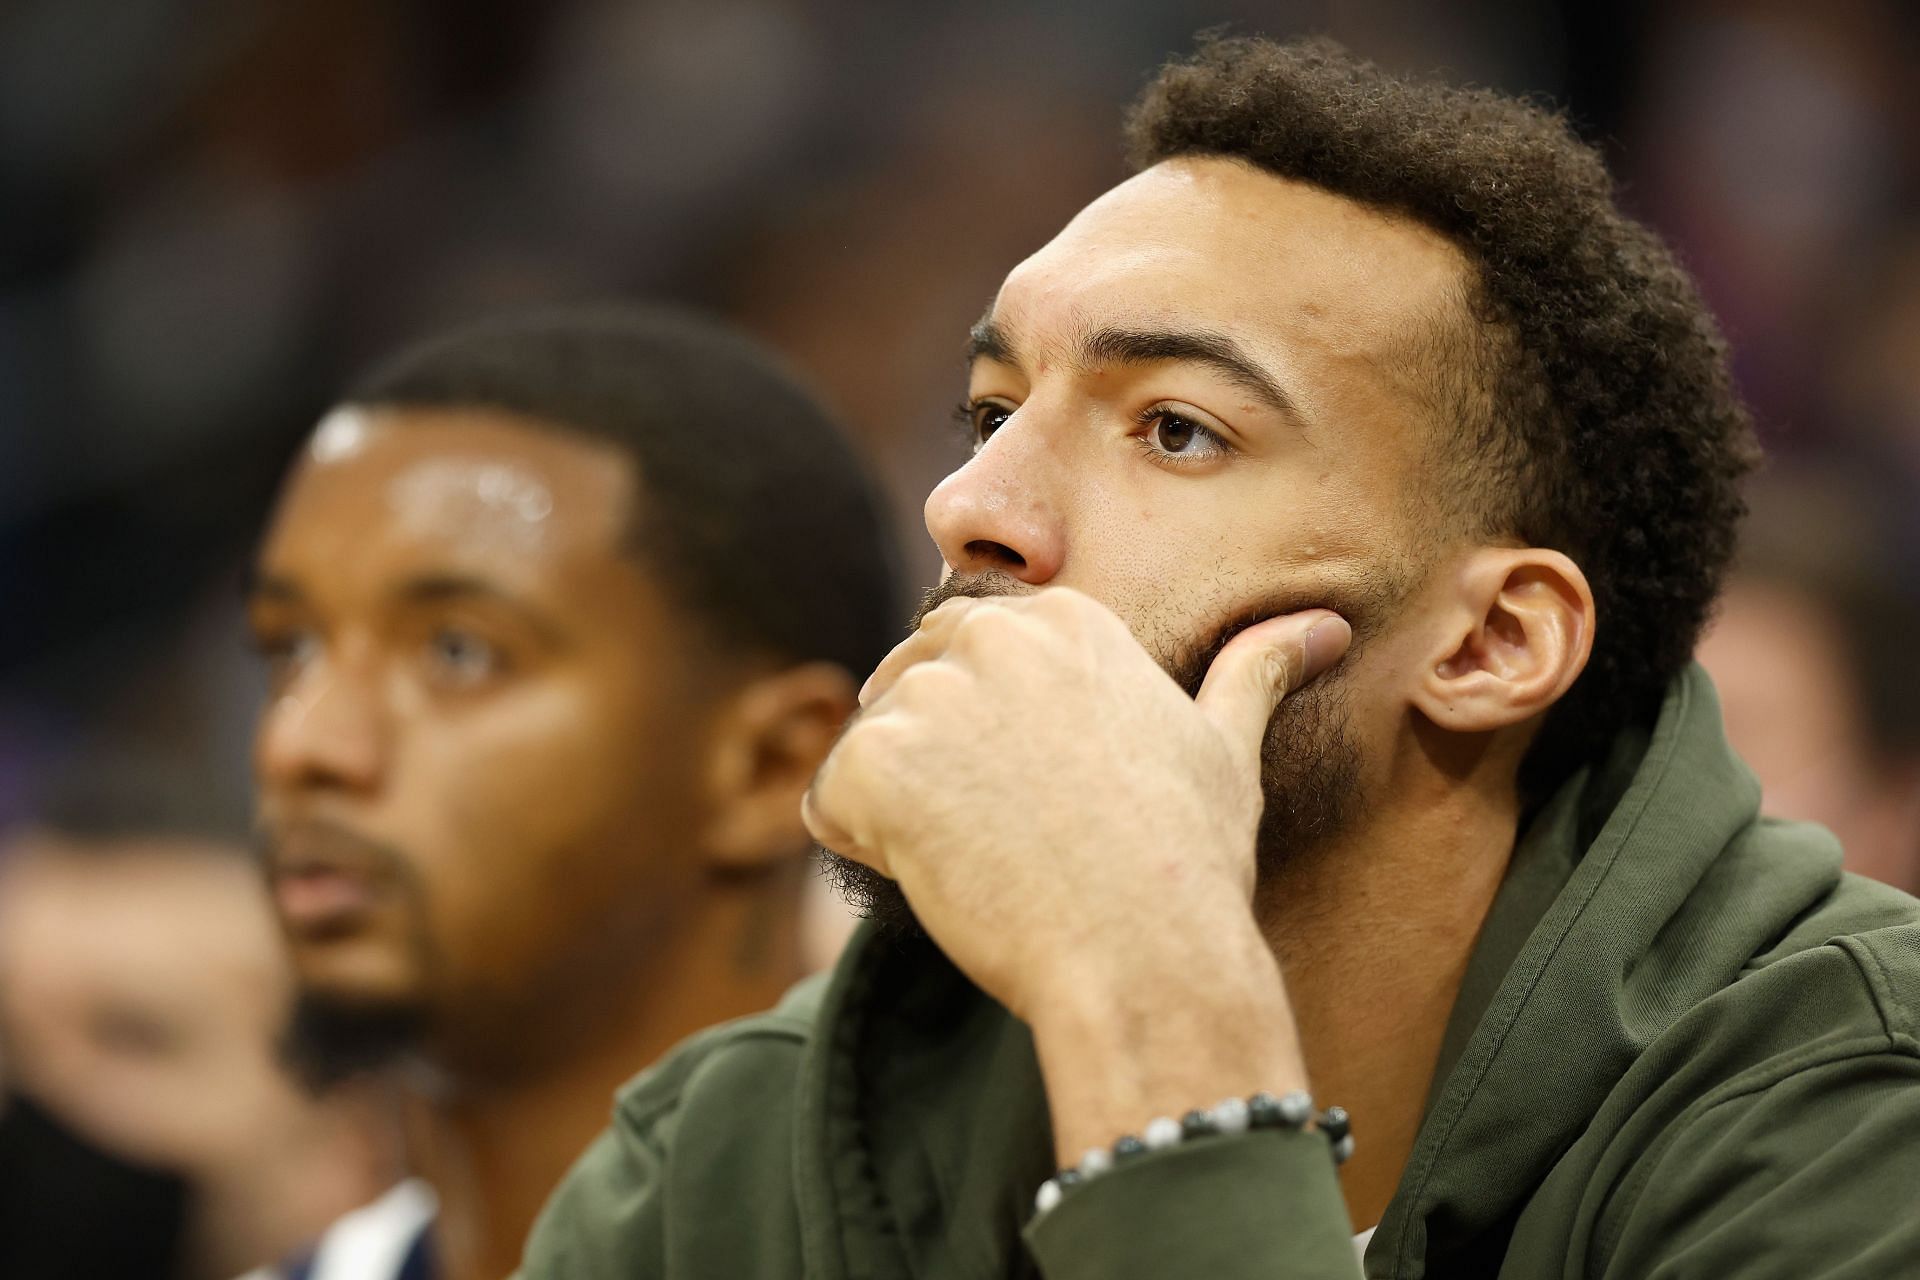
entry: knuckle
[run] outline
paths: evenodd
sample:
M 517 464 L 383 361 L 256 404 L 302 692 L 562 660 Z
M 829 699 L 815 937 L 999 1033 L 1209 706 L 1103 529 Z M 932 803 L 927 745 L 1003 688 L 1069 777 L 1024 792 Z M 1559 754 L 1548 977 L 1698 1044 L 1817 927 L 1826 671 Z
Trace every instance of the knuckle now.
M 923 615 L 916 630 L 916 634 L 929 632 L 950 624 L 964 617 L 976 601 L 966 597 L 955 597 L 944 601 Z
M 1271 691 L 1276 697 L 1284 697 L 1296 684 L 1304 660 L 1297 644 L 1267 645 L 1245 668 L 1247 681 L 1262 691 Z
M 997 602 L 980 604 L 958 620 L 954 629 L 953 646 L 975 646 L 989 642 L 1003 633 L 1013 616 L 1011 609 L 1006 605 Z
M 895 683 L 896 705 L 910 706 L 922 703 L 928 699 L 952 688 L 963 676 L 953 664 L 938 660 L 931 660 L 917 664 L 903 673 Z
M 1035 597 L 1036 610 L 1052 616 L 1071 619 L 1087 616 L 1098 611 L 1100 607 L 1088 596 L 1073 587 L 1060 586 L 1049 588 Z
M 1298 666 L 1297 658 L 1291 646 L 1268 649 L 1259 668 L 1259 675 L 1267 686 L 1283 694 L 1291 688 L 1295 682 Z

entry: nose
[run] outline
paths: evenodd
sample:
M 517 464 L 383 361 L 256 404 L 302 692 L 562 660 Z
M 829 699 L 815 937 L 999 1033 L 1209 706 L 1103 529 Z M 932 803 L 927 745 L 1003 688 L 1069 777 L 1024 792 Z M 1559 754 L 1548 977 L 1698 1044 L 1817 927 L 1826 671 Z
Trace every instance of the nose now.
M 1008 418 L 969 461 L 942 481 L 931 493 L 924 507 L 925 524 L 949 569 L 963 575 L 995 570 L 1031 585 L 1044 585 L 1060 571 L 1067 550 L 1065 502 L 1069 494 L 1067 470 L 1051 449 L 1030 405 Z
M 341 664 L 324 657 L 310 663 L 264 710 L 255 742 L 255 767 L 262 786 L 297 791 L 326 790 L 365 794 L 377 793 L 385 771 L 388 737 L 377 689 L 371 679 L 348 670 Z

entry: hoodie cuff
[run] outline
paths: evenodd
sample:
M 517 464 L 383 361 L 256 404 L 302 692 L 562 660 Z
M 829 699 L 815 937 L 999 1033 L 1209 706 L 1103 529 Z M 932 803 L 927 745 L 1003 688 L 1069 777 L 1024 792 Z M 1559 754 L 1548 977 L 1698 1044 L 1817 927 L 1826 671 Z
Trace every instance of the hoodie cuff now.
M 1273 1130 L 1196 1141 L 1139 1156 L 1071 1190 L 1052 1211 L 1034 1218 L 1023 1231 L 1025 1241 L 1046 1280 L 1127 1280 L 1132 1277 L 1206 1276 L 1216 1280 L 1287 1280 L 1361 1275 L 1347 1214 L 1326 1139 L 1319 1133 Z

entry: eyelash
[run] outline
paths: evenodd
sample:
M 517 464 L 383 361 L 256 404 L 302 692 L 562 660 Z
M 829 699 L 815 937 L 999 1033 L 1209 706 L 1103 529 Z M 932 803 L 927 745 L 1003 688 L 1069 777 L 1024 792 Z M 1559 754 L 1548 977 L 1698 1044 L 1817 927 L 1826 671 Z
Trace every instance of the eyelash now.
M 1156 463 L 1177 468 L 1190 468 L 1235 450 L 1221 435 L 1188 415 L 1176 411 L 1163 404 L 1152 404 L 1133 415 L 1140 432 L 1131 437 L 1143 454 Z M 1207 439 L 1210 443 L 1209 452 L 1196 456 L 1171 453 L 1155 447 L 1147 436 L 1154 424 L 1171 420 L 1190 426 L 1196 435 Z M 952 410 L 952 420 L 971 449 L 976 451 L 985 443 L 980 434 L 977 415 L 986 407 L 1002 407 L 991 401 L 962 400 Z
M 969 448 L 977 450 L 980 444 L 978 429 L 975 414 L 982 405 L 978 402 L 963 399 L 955 405 L 951 411 L 951 422 Z
M 1176 411 L 1164 405 L 1150 405 L 1134 416 L 1142 432 L 1132 437 L 1140 451 L 1156 463 L 1177 468 L 1193 468 L 1232 453 L 1233 449 L 1221 435 L 1188 415 Z M 1198 455 L 1168 453 L 1154 446 L 1148 436 L 1155 423 L 1163 423 L 1169 420 L 1177 421 L 1191 428 L 1197 437 L 1203 437 L 1209 442 L 1207 451 Z

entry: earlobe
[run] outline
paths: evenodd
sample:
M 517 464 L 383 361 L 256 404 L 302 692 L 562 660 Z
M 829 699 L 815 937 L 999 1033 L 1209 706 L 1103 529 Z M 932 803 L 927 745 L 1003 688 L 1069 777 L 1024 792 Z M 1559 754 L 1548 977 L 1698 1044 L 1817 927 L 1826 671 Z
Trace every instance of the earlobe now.
M 1559 700 L 1585 667 L 1590 652 L 1596 616 L 1591 589 L 1580 567 L 1561 552 L 1538 548 L 1488 548 L 1476 553 L 1459 576 L 1455 623 L 1414 698 L 1419 710 L 1441 728 L 1464 733 L 1487 732 L 1531 721 Z
M 810 845 L 800 814 L 801 798 L 856 706 L 857 684 L 843 668 L 829 663 L 807 663 L 753 679 L 730 697 L 711 719 L 705 775 L 705 814 L 699 849 L 706 863 L 716 871 L 738 872 L 798 861 Z

